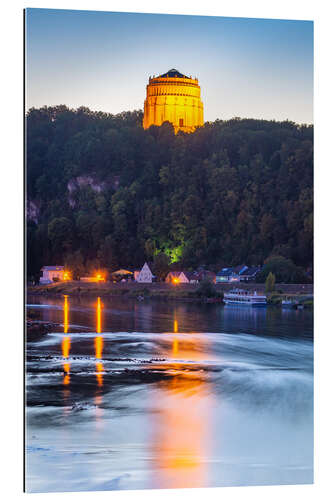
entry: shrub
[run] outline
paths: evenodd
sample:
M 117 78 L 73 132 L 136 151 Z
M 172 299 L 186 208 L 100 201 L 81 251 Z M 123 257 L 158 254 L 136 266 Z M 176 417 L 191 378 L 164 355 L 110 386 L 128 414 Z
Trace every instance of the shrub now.
M 275 275 L 271 272 L 270 271 L 266 279 L 265 284 L 265 288 L 267 293 L 273 292 L 275 287 Z
M 217 296 L 217 293 L 214 284 L 208 279 L 206 280 L 201 281 L 196 291 L 195 292 L 196 295 L 200 297 L 206 297 L 208 298 Z

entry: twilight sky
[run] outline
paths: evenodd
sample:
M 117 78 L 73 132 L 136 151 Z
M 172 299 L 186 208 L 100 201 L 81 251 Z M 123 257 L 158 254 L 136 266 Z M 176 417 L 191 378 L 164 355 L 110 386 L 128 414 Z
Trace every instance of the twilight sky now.
M 75 108 L 82 106 L 115 114 L 125 110 L 142 109 L 149 76 L 163 74 L 172 67 L 189 76 L 198 77 L 204 105 L 204 120 L 228 119 L 234 116 L 282 120 L 287 119 L 300 123 L 313 123 L 313 23 L 309 21 L 296 21 L 211 17 L 39 9 L 27 9 L 26 18 L 26 108 L 62 104 Z

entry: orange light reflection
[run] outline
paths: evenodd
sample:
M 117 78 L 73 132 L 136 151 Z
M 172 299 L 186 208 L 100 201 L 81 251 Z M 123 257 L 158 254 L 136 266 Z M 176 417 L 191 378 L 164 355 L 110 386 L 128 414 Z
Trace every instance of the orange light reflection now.
M 102 330 L 102 307 L 103 305 L 101 301 L 100 297 L 98 297 L 96 307 L 96 332 L 101 334 Z M 95 336 L 95 356 L 97 360 L 102 360 L 103 342 L 103 336 Z M 103 372 L 103 363 L 100 361 L 96 361 L 96 368 L 97 371 L 96 376 L 99 387 L 103 385 L 103 374 L 100 372 Z
M 63 307 L 64 315 L 64 333 L 68 333 L 69 321 L 69 312 L 68 297 L 66 294 L 64 297 L 64 309 Z
M 64 326 L 64 333 L 65 335 L 62 340 L 62 354 L 65 360 L 68 360 L 70 350 L 71 342 L 70 337 L 67 335 L 69 327 L 69 308 L 68 297 L 66 294 L 64 297 L 63 315 L 64 314 L 63 322 Z M 64 374 L 63 383 L 65 385 L 70 385 L 70 363 L 67 361 L 65 361 L 63 365 Z
M 178 354 L 183 362 L 170 362 L 165 368 L 174 372 L 174 376 L 170 379 L 159 384 L 160 391 L 158 397 L 160 410 L 155 420 L 153 442 L 153 451 L 155 458 L 156 468 L 153 482 L 160 488 L 206 487 L 207 481 L 207 461 L 209 442 L 209 424 L 212 406 L 212 396 L 206 381 L 206 376 L 200 367 L 200 362 L 205 360 L 208 344 L 199 337 L 180 334 L 172 340 L 171 347 L 173 355 Z M 178 322 L 174 319 L 174 333 L 178 333 Z
M 174 356 L 178 354 L 178 339 L 176 338 L 174 338 L 172 346 L 172 352 Z M 174 320 L 174 333 L 178 333 L 178 321 L 176 320 Z

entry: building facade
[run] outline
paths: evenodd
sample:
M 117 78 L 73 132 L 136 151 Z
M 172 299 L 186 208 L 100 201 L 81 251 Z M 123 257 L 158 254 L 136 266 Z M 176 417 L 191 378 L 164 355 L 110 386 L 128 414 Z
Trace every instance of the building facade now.
M 224 268 L 217 274 L 216 279 L 216 283 L 234 282 L 249 281 L 255 281 L 257 276 L 261 270 L 260 266 L 255 266 L 249 267 L 243 264 L 238 266 L 232 267 Z
M 240 273 L 240 281 L 246 281 L 244 282 L 255 281 L 257 277 L 261 270 L 261 267 L 259 266 L 251 266 L 253 267 L 248 267 Z
M 64 281 L 64 266 L 45 266 L 41 269 L 42 275 L 40 278 L 40 284 L 49 284 L 55 281 Z
M 198 283 L 198 277 L 197 273 L 190 272 L 184 271 L 170 271 L 167 275 L 164 282 L 176 284 L 179 283 Z
M 154 276 L 150 268 L 147 263 L 145 263 L 138 275 L 136 279 L 137 282 L 146 283 L 151 283 L 153 280 Z
M 234 282 L 238 282 L 242 279 L 240 277 L 242 272 L 249 268 L 247 266 L 242 264 L 242 265 L 237 266 L 233 267 L 223 268 L 216 276 L 216 283 Z
M 203 104 L 201 100 L 201 90 L 198 84 L 198 79 L 186 76 L 180 73 L 175 69 L 171 69 L 166 73 L 156 77 L 149 78 L 149 82 L 147 86 L 147 92 L 146 99 L 144 103 L 144 110 L 143 127 L 146 129 L 153 125 L 160 126 L 163 122 L 167 121 L 172 123 L 176 133 L 180 130 L 188 133 L 192 132 L 198 127 L 204 125 L 203 112 Z
M 189 283 L 189 280 L 185 272 L 179 271 L 170 271 L 167 275 L 165 279 L 165 282 L 170 283 L 175 283 L 173 284 L 180 283 Z

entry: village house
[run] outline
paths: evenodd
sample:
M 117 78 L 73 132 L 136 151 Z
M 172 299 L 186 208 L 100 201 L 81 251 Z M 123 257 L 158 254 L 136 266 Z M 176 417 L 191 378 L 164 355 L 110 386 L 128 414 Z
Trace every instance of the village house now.
M 165 282 L 170 283 L 175 283 L 173 284 L 188 282 L 188 280 L 185 276 L 181 271 L 170 271 L 167 275 L 165 279 Z
M 152 272 L 149 266 L 146 262 L 139 273 L 138 274 L 136 278 L 136 281 L 140 283 L 152 283 L 155 277 Z
M 243 281 L 244 282 L 255 281 L 256 277 L 261 270 L 260 266 L 253 266 L 249 267 L 243 264 L 238 266 L 233 267 L 223 268 L 216 276 L 216 283 L 239 282 Z
M 213 283 L 217 282 L 216 281 L 216 276 L 214 272 L 208 270 L 202 269 L 204 268 L 199 268 L 197 272 L 194 273 L 196 276 L 198 282 L 203 281 L 210 281 Z
M 188 280 L 189 283 L 191 283 L 195 284 L 199 282 L 199 276 L 197 272 L 183 272 L 183 273 Z
M 248 269 L 248 266 L 247 266 L 243 264 L 238 266 L 232 267 L 227 267 L 222 269 L 216 276 L 216 283 L 220 283 L 237 282 L 241 281 L 240 277 L 241 273 L 242 273 Z
M 134 281 L 137 281 L 137 279 L 139 275 L 141 270 L 139 269 L 134 269 L 133 273 L 133 277 Z
M 166 277 L 164 282 L 177 284 L 178 283 L 198 283 L 198 279 L 196 273 L 193 273 L 185 271 L 170 271 Z
M 259 266 L 251 266 L 253 267 L 248 267 L 240 273 L 240 281 L 248 282 L 253 281 L 255 281 L 256 278 L 261 269 Z
M 116 282 L 125 281 L 129 281 L 133 279 L 133 272 L 129 270 L 125 269 L 119 269 L 111 273 L 111 281 Z
M 64 268 L 64 266 L 45 266 L 41 268 L 42 275 L 40 278 L 40 284 L 48 284 L 52 283 L 56 281 L 64 281 L 66 278 Z

